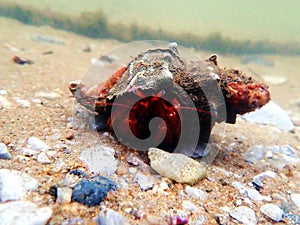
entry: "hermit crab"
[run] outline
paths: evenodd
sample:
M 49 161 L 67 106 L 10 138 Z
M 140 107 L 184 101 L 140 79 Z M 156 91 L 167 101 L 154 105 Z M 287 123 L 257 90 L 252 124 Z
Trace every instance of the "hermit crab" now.
M 200 60 L 196 58 L 190 59 L 183 50 L 178 48 L 176 43 L 172 43 L 168 46 L 151 48 L 142 51 L 121 66 L 105 80 L 87 88 L 83 81 L 72 81 L 69 85 L 70 90 L 78 102 L 91 112 L 97 125 L 97 131 L 108 130 L 114 133 L 120 141 L 130 147 L 146 151 L 150 147 L 157 147 L 170 152 L 177 151 L 193 157 L 198 157 L 202 155 L 209 141 L 212 127 L 217 122 L 235 123 L 237 114 L 243 114 L 264 106 L 270 99 L 270 94 L 266 85 L 255 80 L 237 69 L 219 68 L 217 55 L 213 55 L 206 60 Z M 110 59 L 108 56 L 101 59 Z M 114 60 L 108 60 L 110 64 Z

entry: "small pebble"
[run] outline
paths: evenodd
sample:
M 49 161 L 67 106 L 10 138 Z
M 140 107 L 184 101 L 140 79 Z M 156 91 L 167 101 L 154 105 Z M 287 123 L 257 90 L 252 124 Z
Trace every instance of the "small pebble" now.
M 150 148 L 148 154 L 150 160 L 150 164 L 153 169 L 157 172 L 163 176 L 174 180 L 179 183 L 193 184 L 202 179 L 206 178 L 206 169 L 203 165 L 189 157 L 185 155 L 176 153 L 172 153 L 172 154 L 157 148 Z
M 35 98 L 44 98 L 49 100 L 53 100 L 59 98 L 60 96 L 61 95 L 56 92 L 44 92 L 40 91 L 35 93 Z
M 250 147 L 247 151 L 242 154 L 242 155 L 245 161 L 252 163 L 256 163 L 262 159 L 264 155 L 264 146 L 262 145 L 257 145 Z
M 277 222 L 281 221 L 283 216 L 283 210 L 276 205 L 271 203 L 267 203 L 269 204 L 265 204 L 262 206 L 260 208 L 261 213 L 262 213 L 273 220 Z
M 28 138 L 27 143 L 31 146 L 27 148 L 32 148 L 34 150 L 44 151 L 45 150 L 49 150 L 50 148 L 46 143 L 38 138 L 33 136 L 33 137 Z
M 294 193 L 296 194 L 291 194 L 291 199 L 296 206 L 300 209 L 300 194 L 298 194 Z
M 187 200 L 183 200 L 182 203 L 182 207 L 187 210 L 197 210 L 197 206 L 193 203 L 192 202 Z
M 5 90 L 1 89 L 0 91 L 0 95 L 5 97 L 6 95 L 7 97 L 8 92 Z
M 272 178 L 274 178 L 278 175 L 274 172 L 269 170 L 257 175 L 253 178 L 253 183 L 258 186 L 261 187 L 263 187 L 263 183 L 262 180 L 267 177 Z
M 199 199 L 202 203 L 204 201 L 206 197 L 206 193 L 203 191 L 197 188 L 192 187 L 188 185 L 187 185 L 185 189 L 185 191 L 187 194 L 189 196 L 193 198 Z
M 107 208 L 103 209 L 102 209 L 96 218 L 94 218 L 94 222 L 95 221 L 97 225 L 129 225 L 129 224 L 126 218 L 119 213 L 111 209 Z
M 61 204 L 69 203 L 71 202 L 72 190 L 71 188 L 65 187 L 61 187 L 57 188 L 57 194 L 56 203 Z
M 48 164 L 52 163 L 51 162 L 51 161 L 48 157 L 45 152 L 42 152 L 36 156 L 38 157 L 36 158 L 39 163 Z
M 246 225 L 256 225 L 257 223 L 257 221 L 255 213 L 252 209 L 246 206 L 239 206 L 230 211 L 230 216 L 242 223 Z
M 19 97 L 15 97 L 14 99 L 16 103 L 20 104 L 21 105 L 25 108 L 29 108 L 31 105 L 31 104 L 28 100 L 17 98 Z
M 13 202 L 9 202 L 0 204 L 0 224 L 3 225 L 43 225 L 47 223 L 47 222 L 50 218 L 52 214 L 52 211 L 50 207 L 46 207 L 38 208 L 34 203 L 27 201 L 11 201 Z
M 72 132 L 68 132 L 65 136 L 65 137 L 67 140 L 71 140 L 75 138 L 74 133 Z
M 0 143 L 0 159 L 10 159 L 11 157 L 6 145 L 4 144 L 6 143 Z
M 27 192 L 28 191 L 36 190 L 38 187 L 38 181 L 25 173 L 19 171 L 13 170 L 4 169 L 0 169 L 0 202 L 8 201 L 13 200 L 22 200 L 24 199 Z
M 154 182 L 153 178 L 147 176 L 141 173 L 137 173 L 135 177 L 135 181 L 137 182 L 141 189 L 141 190 L 145 191 L 152 188 L 154 184 Z
M 8 98 L 3 97 L 5 96 L 0 95 L 0 109 L 4 108 L 5 109 L 9 109 L 11 107 L 11 103 L 6 99 Z
M 26 156 L 30 157 L 33 156 L 37 155 L 41 152 L 40 151 L 31 149 L 32 148 L 28 148 L 22 147 L 20 150 L 23 155 Z
M 263 201 L 263 196 L 256 190 L 252 188 L 247 188 L 247 195 L 251 200 L 258 201 Z
M 109 191 L 116 190 L 117 190 L 117 184 L 106 177 L 100 176 L 96 177 L 91 180 L 83 179 L 78 182 L 73 188 L 72 199 L 72 201 L 75 201 L 81 203 L 90 207 L 92 206 L 99 205 L 104 199 Z
M 81 160 L 86 164 L 90 171 L 96 174 L 105 174 L 108 176 L 110 176 L 116 172 L 118 163 L 118 160 L 114 158 L 115 150 L 112 148 L 108 147 L 100 145 L 101 146 L 96 146 L 88 149 L 82 152 L 80 156 L 80 160 Z

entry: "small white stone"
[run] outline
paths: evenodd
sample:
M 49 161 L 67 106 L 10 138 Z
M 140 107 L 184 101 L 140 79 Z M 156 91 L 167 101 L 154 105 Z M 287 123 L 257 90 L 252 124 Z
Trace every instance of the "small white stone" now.
M 21 151 L 21 153 L 25 156 L 30 156 L 28 157 L 37 155 L 41 152 L 40 151 L 31 149 L 32 148 L 28 148 L 22 147 L 20 151 Z
M 97 217 L 95 218 L 94 219 L 97 225 L 129 225 L 129 224 L 126 218 L 124 217 L 119 213 L 111 209 L 105 208 L 106 209 L 102 209 Z
M 266 204 L 260 207 L 260 211 L 265 215 L 273 220 L 278 222 L 282 220 L 283 214 L 283 210 L 281 208 L 274 204 L 270 203 L 269 203 L 267 204 Z
M 257 221 L 255 213 L 252 209 L 246 206 L 239 206 L 230 211 L 230 216 L 242 223 L 246 225 L 256 225 L 257 223 Z
M 10 159 L 11 157 L 9 152 L 5 143 L 0 143 L 0 159 Z
M 44 98 L 49 100 L 53 100 L 56 99 L 60 97 L 60 96 L 61 95 L 56 92 L 46 92 L 40 91 L 35 93 L 35 98 Z
M 265 155 L 265 157 L 269 159 L 273 157 L 273 153 L 272 152 L 268 150 Z
M 37 161 L 40 163 L 46 164 L 50 164 L 51 162 L 51 161 L 48 157 L 45 152 L 41 152 L 41 153 L 37 155 Z
M 187 185 L 185 189 L 186 192 L 190 197 L 198 199 L 203 202 L 204 201 L 206 197 L 206 193 L 203 191 L 197 188 L 192 187 L 188 185 Z
M 45 142 L 36 137 L 32 136 L 33 137 L 28 138 L 27 142 L 29 146 L 27 147 L 30 148 L 30 146 L 33 150 L 37 150 L 42 151 L 49 150 L 50 148 Z
M 20 104 L 21 105 L 26 108 L 29 108 L 31 105 L 31 103 L 27 100 L 16 97 L 14 99 L 16 103 Z
M 293 193 L 295 194 L 291 194 L 291 199 L 298 208 L 300 209 L 300 194 Z
M 2 90 L 2 88 L 0 91 L 0 95 L 3 96 L 7 96 L 8 92 L 6 90 Z
M 57 188 L 57 196 L 56 203 L 61 204 L 70 203 L 71 201 L 72 192 L 73 190 L 71 188 L 67 187 L 60 187 L 62 188 Z
M 25 173 L 20 172 L 20 171 L 4 169 L 0 169 L 0 202 L 12 200 L 23 200 L 27 192 L 28 191 L 32 190 L 36 190 L 38 187 L 38 181 Z
M 112 148 L 104 146 L 96 146 L 86 150 L 81 153 L 80 158 L 87 166 L 91 172 L 93 172 L 97 174 L 105 174 L 109 176 L 115 173 L 118 163 L 118 159 L 117 161 L 114 156 L 115 152 L 116 151 Z
M 254 175 L 253 181 L 255 184 L 261 187 L 263 187 L 262 179 L 267 178 L 265 177 L 274 178 L 278 175 L 274 172 L 269 170 L 255 176 Z
M 0 224 L 3 225 L 11 225 L 9 224 L 18 225 L 43 225 L 47 223 L 52 214 L 52 210 L 48 207 L 46 207 L 38 208 L 34 203 L 27 201 L 11 201 L 13 202 L 9 202 L 0 204 Z
M 138 184 L 140 186 L 141 190 L 145 191 L 152 188 L 154 184 L 154 180 L 152 178 L 145 175 L 141 173 L 138 173 L 137 175 L 136 173 L 135 180 Z
M 0 110 L 1 108 L 8 109 L 11 107 L 11 104 L 4 96 L 0 95 Z
M 183 208 L 187 210 L 197 210 L 197 206 L 193 203 L 192 202 L 187 200 L 183 200 L 182 205 Z
M 247 188 L 247 194 L 249 198 L 255 201 L 262 201 L 263 199 L 262 195 L 256 190 L 252 188 Z
M 37 98 L 35 98 L 31 100 L 33 103 L 40 104 L 42 103 L 42 100 Z

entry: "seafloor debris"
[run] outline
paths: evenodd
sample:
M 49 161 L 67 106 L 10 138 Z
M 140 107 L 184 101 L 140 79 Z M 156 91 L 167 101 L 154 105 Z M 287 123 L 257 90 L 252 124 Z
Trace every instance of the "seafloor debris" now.
M 194 148 L 196 146 L 187 146 L 194 141 L 195 132 L 197 135 L 196 150 L 191 156 L 200 156 L 209 140 L 211 130 L 215 122 L 235 123 L 237 114 L 243 114 L 264 106 L 270 99 L 270 94 L 266 85 L 255 81 L 237 69 L 219 68 L 217 61 L 217 55 L 212 55 L 208 60 L 186 62 L 178 53 L 176 46 L 172 45 L 170 49 L 152 49 L 141 53 L 125 66 L 116 71 L 108 80 L 94 86 L 88 90 L 81 81 L 73 81 L 69 84 L 69 88 L 78 102 L 95 113 L 95 121 L 98 125 L 96 130 L 110 130 L 118 134 L 118 138 L 128 143 L 131 148 L 137 140 L 147 140 L 149 144 L 144 146 L 144 150 L 150 147 L 156 146 L 168 151 L 173 151 L 179 144 L 182 134 L 187 138 L 183 145 L 185 149 Z M 157 117 L 163 119 L 153 125 L 151 120 Z M 196 117 L 189 116 L 191 112 L 196 112 Z M 196 126 L 201 128 L 197 131 Z M 194 122 L 198 119 L 199 123 Z

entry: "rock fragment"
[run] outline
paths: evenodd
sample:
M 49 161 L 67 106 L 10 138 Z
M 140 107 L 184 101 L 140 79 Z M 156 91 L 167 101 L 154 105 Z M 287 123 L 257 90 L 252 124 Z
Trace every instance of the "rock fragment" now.
M 197 188 L 192 187 L 188 185 L 187 185 L 185 189 L 185 191 L 188 195 L 189 196 L 193 198 L 198 199 L 202 202 L 204 201 L 206 197 L 206 193 L 203 191 Z
M 267 204 L 264 204 L 264 205 L 260 207 L 261 214 L 262 213 L 266 216 L 275 221 L 278 222 L 282 220 L 283 214 L 284 213 L 282 209 L 276 205 L 271 203 Z
M 27 191 L 36 190 L 38 187 L 38 181 L 25 173 L 20 172 L 20 171 L 4 169 L 0 169 L 0 202 L 15 200 L 23 200 L 27 192 Z
M 54 100 L 60 97 L 60 94 L 56 92 L 46 92 L 40 91 L 35 93 L 35 98 L 42 98 L 50 100 Z
M 117 169 L 118 161 L 114 156 L 115 152 L 116 151 L 112 148 L 104 146 L 96 146 L 98 147 L 93 147 L 82 152 L 80 156 L 80 158 L 87 166 L 91 172 L 98 174 L 105 174 L 108 176 L 114 174 Z
M 262 145 L 255 145 L 251 147 L 245 152 L 244 152 L 242 156 L 243 156 L 244 160 L 251 163 L 255 163 L 259 161 L 263 158 L 264 154 L 264 146 Z
M 19 225 L 43 225 L 47 223 L 52 214 L 52 210 L 48 207 L 46 207 L 38 208 L 34 203 L 27 201 L 11 201 L 13 202 L 1 203 L 0 206 L 0 224 L 3 225 L 12 225 L 10 224 Z
M 183 183 L 192 184 L 196 183 L 197 181 L 206 177 L 206 168 L 198 162 L 189 157 L 182 154 L 172 153 L 172 154 L 157 148 L 150 148 L 148 154 L 150 160 L 150 164 L 153 169 L 163 176 L 174 180 L 179 183 Z
M 0 159 L 10 159 L 11 157 L 9 152 L 5 143 L 0 143 Z
M 31 104 L 28 100 L 22 99 L 18 97 L 15 97 L 14 99 L 16 103 L 20 104 L 21 105 L 25 108 L 29 108 L 31 105 Z
M 7 98 L 1 95 L 0 96 L 0 109 L 4 108 L 5 109 L 9 109 L 11 107 L 11 103 L 7 100 Z
M 242 223 L 246 225 L 256 225 L 257 223 L 257 221 L 255 213 L 252 209 L 246 206 L 239 206 L 230 211 L 230 216 Z
M 104 199 L 109 191 L 116 190 L 117 190 L 117 186 L 116 183 L 107 178 L 102 176 L 99 176 L 91 180 L 83 179 L 78 182 L 73 188 L 72 199 L 72 201 L 75 201 L 81 203 L 90 207 L 92 206 L 99 205 Z
M 183 208 L 187 210 L 197 210 L 197 206 L 193 203 L 192 202 L 187 200 L 183 200 L 182 205 Z
M 48 164 L 52 163 L 51 162 L 51 161 L 48 156 L 47 156 L 45 152 L 42 152 L 36 156 L 38 157 L 36 158 L 39 163 Z
M 94 220 L 95 221 L 97 225 L 129 225 L 127 219 L 117 212 L 111 209 L 105 208 L 106 209 L 102 209 L 99 214 Z
M 42 151 L 46 151 L 50 149 L 50 148 L 45 142 L 34 136 L 33 136 L 29 138 L 28 137 L 27 143 L 31 146 L 27 146 L 31 148 L 34 150 Z
M 258 186 L 261 187 L 263 187 L 263 182 L 261 181 L 267 177 L 272 178 L 274 178 L 278 175 L 274 172 L 269 170 L 267 171 L 266 171 L 260 174 L 256 175 L 253 179 L 253 183 Z
M 145 191 L 152 188 L 154 184 L 154 180 L 152 178 L 145 175 L 141 173 L 137 173 L 135 177 L 135 181 L 137 182 L 141 189 L 141 190 Z

